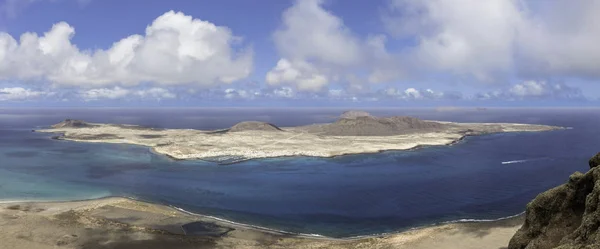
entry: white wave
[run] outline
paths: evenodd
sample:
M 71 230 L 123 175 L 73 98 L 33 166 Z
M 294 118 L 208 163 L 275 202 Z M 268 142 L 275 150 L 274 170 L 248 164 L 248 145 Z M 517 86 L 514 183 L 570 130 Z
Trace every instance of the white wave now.
M 521 212 L 521 213 L 514 215 L 500 218 L 496 219 L 471 219 L 465 218 L 467 219 L 462 219 L 444 222 L 441 223 L 443 224 L 464 223 L 468 223 L 487 222 L 491 222 L 500 221 L 517 217 L 524 214 L 526 212 Z
M 225 219 L 213 216 L 205 215 L 203 215 L 191 212 L 178 207 L 172 206 L 171 207 L 173 208 L 184 213 L 196 216 L 199 216 L 211 219 L 230 224 L 244 227 L 257 229 L 259 230 L 271 232 L 283 234 L 289 234 L 303 236 L 307 237 L 322 238 L 327 238 L 329 237 L 325 236 L 319 234 L 311 234 L 297 233 L 289 232 L 281 230 L 273 229 L 265 227 L 247 224 L 235 222 L 230 220 Z
M 390 232 L 380 233 L 367 235 L 363 235 L 348 237 L 342 239 L 349 240 L 371 238 L 391 235 L 398 234 L 407 231 L 413 231 L 426 228 L 431 227 L 448 224 L 467 223 L 476 223 L 495 222 L 509 219 L 517 217 L 526 213 L 522 212 L 517 214 L 496 219 L 471 219 L 467 218 L 436 223 L 429 225 L 419 226 L 415 227 L 405 230 L 394 231 Z

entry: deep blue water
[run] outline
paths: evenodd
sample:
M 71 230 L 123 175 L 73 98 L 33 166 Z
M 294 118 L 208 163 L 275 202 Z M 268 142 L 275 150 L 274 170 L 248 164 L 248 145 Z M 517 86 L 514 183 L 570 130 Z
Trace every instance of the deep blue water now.
M 393 151 L 376 154 L 342 156 L 328 159 L 303 157 L 256 160 L 224 166 L 202 161 L 175 161 L 152 153 L 145 147 L 125 145 L 80 143 L 50 139 L 50 134 L 32 133 L 31 129 L 47 126 L 67 118 L 79 118 L 94 122 L 131 123 L 157 127 L 210 129 L 227 127 L 241 120 L 260 120 L 286 126 L 332 121 L 343 110 L 329 109 L 144 109 L 134 110 L 112 109 L 0 109 L 0 200 L 60 200 L 85 199 L 113 195 L 126 196 L 176 206 L 192 212 L 211 215 L 231 220 L 285 231 L 341 237 L 383 233 L 460 219 L 495 219 L 520 213 L 536 194 L 566 181 L 573 171 L 587 171 L 587 160 L 600 150 L 600 109 L 575 110 L 571 109 L 503 110 L 438 112 L 426 109 L 377 109 L 370 112 L 386 115 L 411 115 L 428 119 L 474 122 L 518 122 L 566 126 L 574 129 L 547 132 L 497 134 L 468 138 L 457 145 L 431 147 L 409 151 Z M 524 160 L 510 165 L 501 162 Z

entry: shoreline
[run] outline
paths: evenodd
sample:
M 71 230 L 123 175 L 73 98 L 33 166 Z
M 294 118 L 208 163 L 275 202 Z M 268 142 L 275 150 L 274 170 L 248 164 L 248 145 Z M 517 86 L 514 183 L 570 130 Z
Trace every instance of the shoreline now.
M 0 199 L 0 206 L 9 204 L 14 205 L 37 204 L 57 204 L 82 203 L 100 201 L 109 201 L 122 199 L 166 208 L 202 219 L 211 220 L 217 223 L 221 223 L 240 228 L 251 229 L 256 231 L 278 235 L 287 235 L 301 238 L 330 240 L 341 241 L 352 241 L 390 236 L 406 233 L 408 232 L 434 228 L 449 225 L 467 225 L 492 223 L 515 220 L 520 220 L 524 218 L 525 213 L 524 211 L 514 215 L 492 219 L 478 219 L 464 218 L 456 220 L 444 221 L 437 222 L 430 224 L 413 227 L 390 232 L 385 232 L 373 234 L 342 237 L 334 237 L 318 234 L 312 234 L 292 232 L 250 224 L 238 222 L 215 216 L 192 212 L 172 205 L 149 201 L 126 196 L 103 196 L 105 197 L 71 200 L 6 200 Z
M 115 240 L 113 235 L 107 237 L 107 241 L 116 245 L 131 245 L 141 243 L 148 243 L 147 248 L 167 248 L 165 240 L 169 243 L 169 247 L 180 248 L 197 248 L 182 246 L 188 243 L 210 243 L 209 248 L 350 248 L 358 247 L 367 248 L 416 248 L 420 249 L 447 248 L 485 248 L 496 249 L 507 245 L 510 238 L 522 224 L 524 220 L 523 214 L 491 221 L 480 221 L 448 222 L 418 227 L 403 231 L 373 235 L 341 238 L 292 233 L 238 223 L 215 217 L 193 213 L 171 206 L 142 201 L 127 197 L 105 197 L 89 200 L 22 202 L 16 200 L 0 201 L 0 222 L 3 226 L 0 237 L 6 244 L 0 248 L 56 248 L 62 246 L 65 237 L 75 243 L 81 243 L 89 248 L 113 248 L 100 246 L 105 242 L 98 241 L 97 234 L 89 235 L 90 231 L 95 231 L 99 234 L 117 234 L 123 238 Z M 37 243 L 41 241 L 51 247 L 26 245 L 23 239 L 31 237 Z M 200 225 L 199 235 L 195 230 L 186 231 L 185 225 Z M 438 247 L 443 242 L 448 247 Z M 18 234 L 28 233 L 29 237 Z M 114 248 L 129 248 L 116 246 Z

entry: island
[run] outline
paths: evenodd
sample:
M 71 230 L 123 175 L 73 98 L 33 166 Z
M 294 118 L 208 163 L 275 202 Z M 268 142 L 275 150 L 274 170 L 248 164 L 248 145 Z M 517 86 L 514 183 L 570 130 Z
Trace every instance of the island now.
M 293 127 L 280 127 L 266 122 L 252 121 L 241 122 L 227 129 L 218 130 L 166 129 L 149 128 L 136 125 L 88 123 L 84 121 L 68 119 L 47 129 L 36 130 L 40 132 L 60 133 L 57 139 L 85 142 L 120 143 L 148 146 L 155 152 L 178 160 L 195 159 L 209 160 L 226 163 L 252 159 L 297 156 L 320 157 L 332 157 L 350 154 L 375 153 L 390 150 L 406 150 L 424 146 L 451 145 L 468 136 L 508 132 L 534 132 L 561 129 L 561 127 L 531 124 L 491 123 L 462 123 L 426 120 L 406 116 L 378 117 L 362 111 L 350 111 L 343 113 L 334 123 L 316 124 Z

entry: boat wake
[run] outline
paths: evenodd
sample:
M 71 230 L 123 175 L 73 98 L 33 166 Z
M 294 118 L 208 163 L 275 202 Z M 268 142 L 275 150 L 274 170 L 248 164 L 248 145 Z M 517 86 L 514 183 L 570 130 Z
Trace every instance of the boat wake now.
M 549 158 L 534 158 L 532 159 L 524 159 L 520 160 L 504 161 L 500 163 L 504 165 L 506 164 L 510 164 L 523 163 L 527 162 L 543 160 Z

